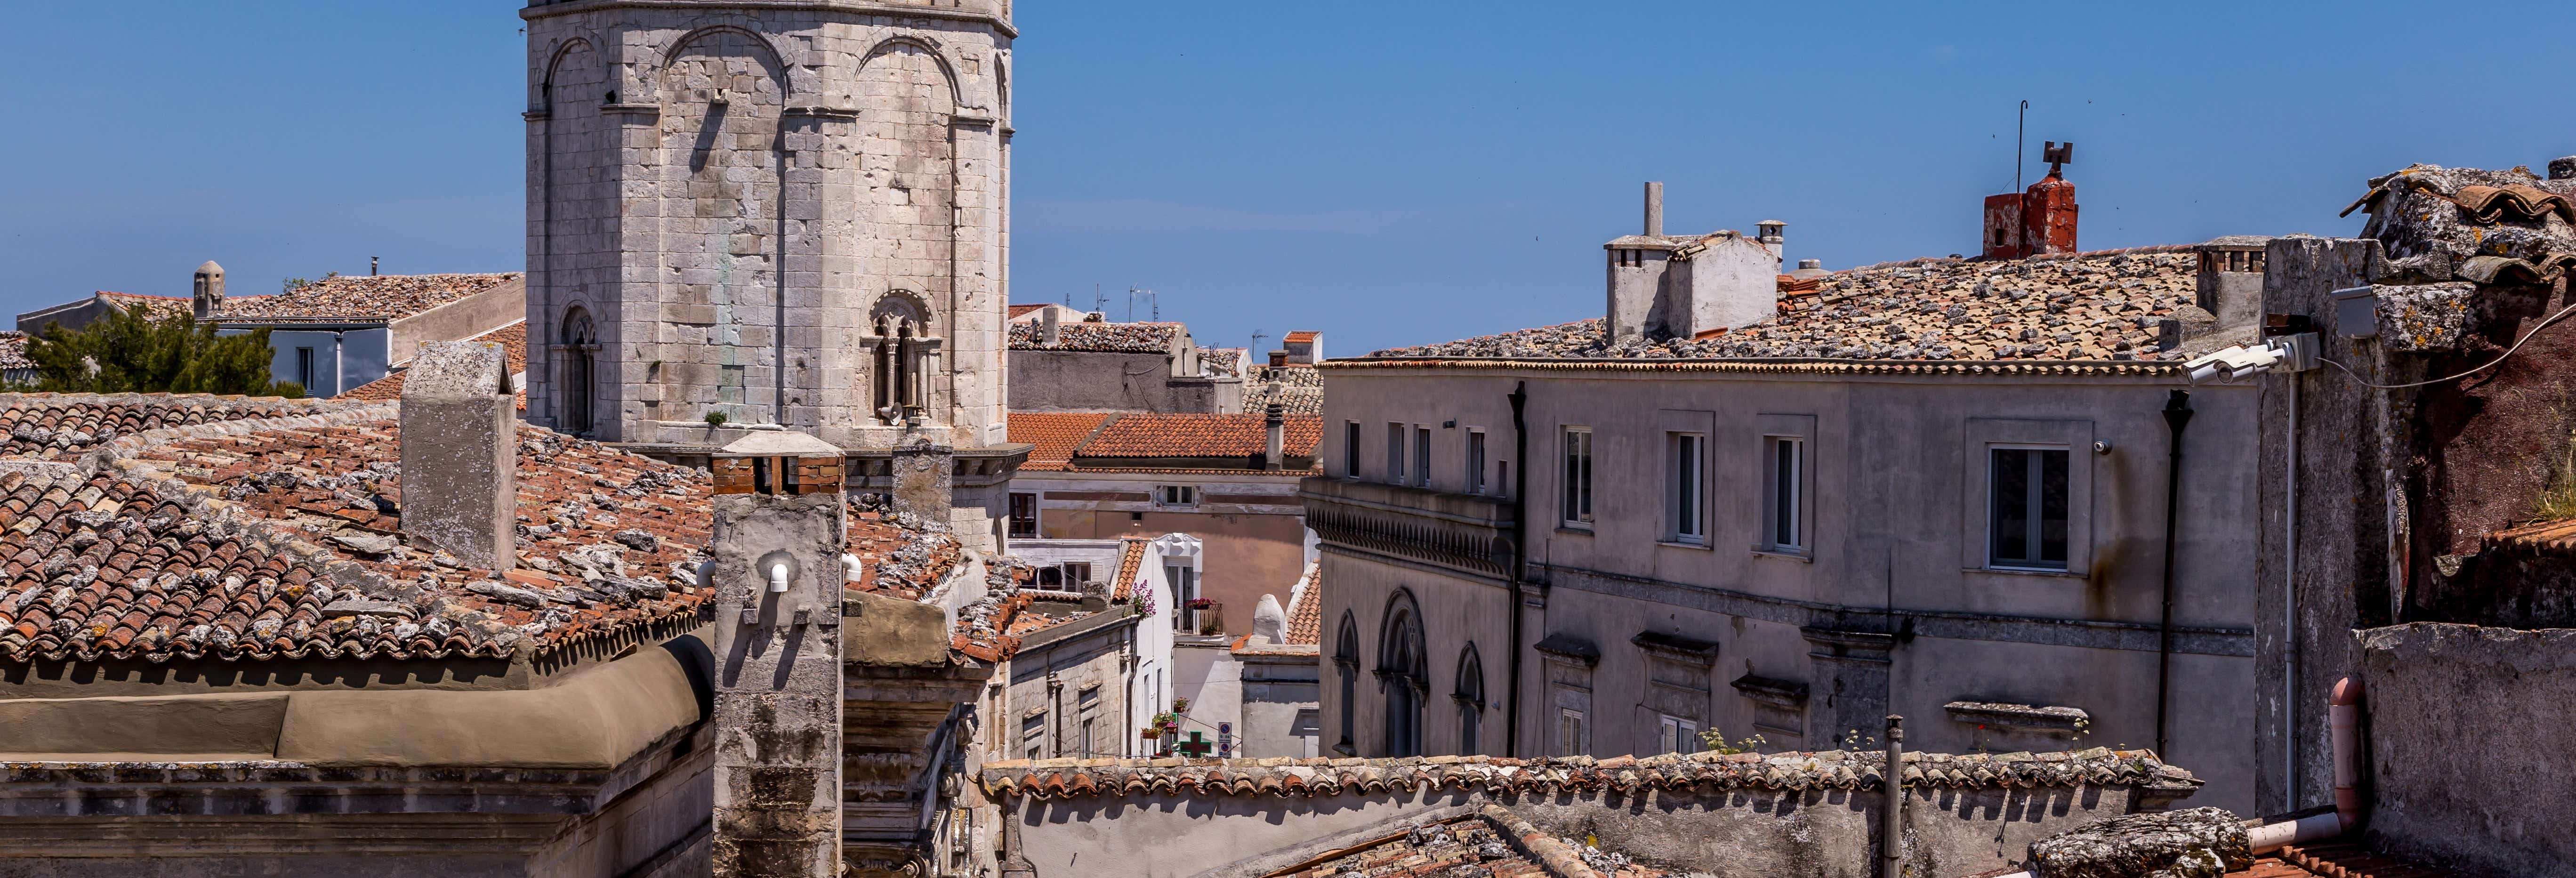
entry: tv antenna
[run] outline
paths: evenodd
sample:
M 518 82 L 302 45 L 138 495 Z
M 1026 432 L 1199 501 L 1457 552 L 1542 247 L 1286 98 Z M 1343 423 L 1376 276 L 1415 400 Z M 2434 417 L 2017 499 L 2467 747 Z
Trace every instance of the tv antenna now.
M 1264 332 L 1257 330 L 1251 335 L 1251 348 L 1250 355 L 1257 362 L 1266 362 L 1267 353 L 1262 347 L 1261 341 L 1268 337 Z
M 2026 100 L 2021 100 L 2019 106 L 2016 136 L 2016 176 L 2012 192 L 2021 192 L 2023 188 L 2023 161 L 2026 150 L 2026 118 L 2030 103 Z

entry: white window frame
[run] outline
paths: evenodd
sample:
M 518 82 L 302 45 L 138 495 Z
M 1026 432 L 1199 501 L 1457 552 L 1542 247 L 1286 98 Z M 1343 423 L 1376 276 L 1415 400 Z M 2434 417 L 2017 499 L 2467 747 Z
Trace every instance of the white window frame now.
M 1410 426 L 1404 423 L 1390 422 L 1387 426 L 1387 455 L 1385 479 L 1386 483 L 1401 486 L 1407 484 L 1406 467 L 1408 456 L 1407 442 Z
M 1343 437 L 1343 478 L 1350 480 L 1359 480 L 1363 475 L 1362 457 L 1362 430 L 1360 422 L 1354 420 L 1345 422 Z
M 1428 489 L 1433 485 L 1432 430 L 1429 426 L 1416 424 L 1414 428 L 1413 450 L 1414 460 L 1412 471 L 1416 486 Z
M 1596 517 L 1595 496 L 1598 449 L 1596 432 L 1589 426 L 1567 425 L 1560 427 L 1559 479 L 1560 483 L 1560 524 L 1563 528 L 1588 531 L 1593 528 Z
M 1705 547 L 1709 539 L 1709 436 L 1703 432 L 1666 432 L 1664 445 L 1666 472 L 1664 498 L 1666 542 Z
M 1761 547 L 1768 552 L 1805 555 L 1810 541 L 1806 525 L 1807 498 L 1805 489 L 1811 458 L 1808 441 L 1801 436 L 1765 435 L 1763 439 L 1763 537 Z
M 1987 567 L 1998 570 L 2037 572 L 2064 572 L 2069 569 L 2074 541 L 2072 506 L 2074 468 L 2081 460 L 2073 449 L 2051 445 L 2015 443 L 1998 443 L 1985 446 L 1987 508 L 1984 516 L 1987 533 L 1985 540 Z M 2053 562 L 2036 556 L 2044 554 L 2042 543 L 2043 520 L 2038 506 L 2045 503 L 2044 488 L 2038 477 L 2044 457 L 2028 458 L 2026 477 L 2030 482 L 2025 499 L 2033 503 L 2032 509 L 2026 510 L 2027 522 L 2024 536 L 2029 540 L 2028 557 L 2007 559 L 1996 555 L 2001 535 L 1993 531 L 2000 519 L 2001 506 L 2006 500 L 1996 489 L 2000 475 L 1998 453 L 2008 451 L 2052 452 L 2066 455 L 2069 472 L 2067 480 L 2069 533 L 2066 540 L 2068 558 Z
M 2095 424 L 2088 420 L 2059 420 L 1974 418 L 1965 421 L 1961 479 L 1961 558 L 1967 571 L 2020 576 L 2054 576 L 2085 578 L 2092 566 L 2092 511 L 2094 492 Z M 2064 564 L 2038 567 L 1999 562 L 1992 556 L 1991 519 L 1993 512 L 1991 461 L 1993 450 L 2015 448 L 2066 451 L 2068 455 L 2067 516 L 2067 550 Z
M 1485 474 L 1490 448 L 1486 431 L 1480 428 L 1470 428 L 1466 431 L 1463 473 L 1465 474 L 1464 493 L 1481 496 L 1486 495 L 1491 486 Z
M 1700 727 L 1696 720 L 1659 713 L 1659 754 L 1685 754 L 1698 752 L 1701 748 Z
M 1571 707 L 1559 707 L 1558 721 L 1555 733 L 1558 756 L 1567 757 L 1589 754 L 1587 711 Z

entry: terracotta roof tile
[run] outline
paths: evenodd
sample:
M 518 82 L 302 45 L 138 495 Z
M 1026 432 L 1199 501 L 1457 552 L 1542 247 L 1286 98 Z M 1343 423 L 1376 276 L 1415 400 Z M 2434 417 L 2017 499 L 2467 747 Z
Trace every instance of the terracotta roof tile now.
M 228 298 L 214 319 L 221 322 L 258 324 L 265 323 L 336 320 L 394 320 L 424 312 L 521 279 L 520 273 L 452 274 L 404 276 L 334 276 L 279 295 L 250 298 Z
M 2458 878 L 2459 872 L 2420 865 L 2405 859 L 2373 852 L 2367 845 L 2354 839 L 2319 844 L 2284 848 L 2276 854 L 2258 858 L 2250 869 L 2228 874 L 2257 878 L 2430 878 Z
M 1062 471 L 1073 456 L 1076 449 L 1113 415 L 1109 413 L 1055 413 L 1013 412 L 1008 415 L 1008 442 L 1036 445 L 1021 469 L 1025 471 Z
M 2066 361 L 2155 360 L 2159 355 L 2157 321 L 2195 304 L 2197 262 L 2188 244 L 2001 261 L 1928 259 L 1845 270 L 1821 277 L 1812 291 L 1793 290 L 1780 296 L 1778 316 L 1746 328 L 1701 339 L 1605 343 L 1600 318 L 1445 343 L 1377 351 L 1372 357 L 1467 357 L 1621 359 L 1806 358 L 1881 360 L 2025 360 Z
M 1008 306 L 1007 317 L 1014 319 L 1039 310 L 1047 306 L 1043 304 L 1013 304 Z
M 1631 794 L 1653 789 L 1749 789 L 1856 790 L 1880 788 L 1885 760 L 1879 752 L 1834 752 L 1724 755 L 1710 752 L 1639 757 L 1577 757 L 1521 759 L 1481 756 L 1450 756 L 1379 759 L 1305 759 L 1011 760 L 985 763 L 978 782 L 989 795 L 1058 798 L 1073 794 L 1069 785 L 1077 776 L 1088 776 L 1101 795 L 1376 794 L 1446 788 L 1512 793 L 1566 789 L 1612 789 Z M 2199 786 L 2201 782 L 2189 772 L 2160 762 L 2150 751 L 2097 749 L 2069 753 L 1945 754 L 1909 753 L 1903 767 L 1907 786 L 1955 789 L 2070 787 L 2089 785 Z M 1302 785 L 1264 784 L 1263 780 L 1297 777 Z
M 1079 448 L 1077 457 L 1136 458 L 1189 458 L 1258 457 L 1266 453 L 1267 429 L 1263 413 L 1238 414 L 1128 414 L 1117 417 Z M 1321 416 L 1298 415 L 1286 417 L 1283 454 L 1290 457 L 1311 457 L 1322 436 Z
M 468 339 L 501 342 L 507 351 L 509 367 L 514 374 L 526 371 L 527 348 L 524 319 Z M 342 400 L 381 401 L 399 399 L 406 383 L 407 369 L 401 369 L 377 380 L 350 390 L 334 398 Z M 519 408 L 525 410 L 524 390 L 520 391 Z
M 1267 873 L 1262 878 L 1341 878 L 1354 875 L 1394 878 L 1472 876 L 1570 878 L 1659 878 L 1669 873 L 1575 841 L 1550 837 L 1507 810 L 1488 805 L 1476 814 L 1426 825 L 1395 828 L 1390 834 L 1319 855 L 1287 868 Z
M 23 332 L 11 331 L 0 331 L 0 370 L 29 369 L 35 368 L 35 364 L 26 357 L 27 336 Z
M 399 543 L 401 483 L 398 424 L 389 405 L 339 405 L 306 416 L 199 425 L 124 436 L 109 444 L 106 467 L 85 478 L 65 464 L 41 464 L 0 476 L 0 660 L 115 658 L 156 662 L 210 656 L 231 659 L 545 655 L 587 643 L 666 633 L 695 624 L 710 593 L 694 587 L 693 570 L 710 535 L 710 490 L 707 475 L 530 426 L 519 428 L 519 565 L 508 571 L 467 570 Z M 851 515 L 851 543 L 877 588 L 919 594 L 956 565 L 955 541 L 942 530 L 915 535 L 875 514 Z M 908 557 L 903 550 L 925 542 L 950 546 L 948 553 Z
M 1100 352 L 1166 353 L 1173 351 L 1178 339 L 1186 333 L 1185 324 L 1169 322 L 1110 323 L 1060 323 L 1057 345 L 1042 345 L 1043 328 L 1035 323 L 1015 323 L 1010 326 L 1009 348 L 1013 350 L 1054 350 Z
M 1291 331 L 1283 338 L 1283 342 L 1294 343 L 1306 342 L 1311 343 L 1321 336 L 1319 331 Z
M 194 316 L 193 298 L 161 296 L 104 291 L 100 291 L 95 295 L 122 309 L 130 312 L 139 309 L 148 317 L 165 317 L 181 314 Z
M 0 456 L 67 460 L 121 437 L 145 431 L 215 422 L 306 415 L 320 411 L 325 404 L 317 400 L 189 394 L 26 394 L 0 394 Z
M 1320 631 L 1323 600 L 1323 583 L 1319 564 L 1309 564 L 1303 580 L 1295 591 L 1291 606 L 1287 608 L 1287 625 L 1284 633 L 1285 643 L 1293 645 L 1320 645 Z
M 1282 404 L 1284 412 L 1291 415 L 1321 415 L 1323 408 L 1323 386 L 1322 373 L 1311 365 L 1297 365 L 1275 368 L 1264 365 L 1255 367 L 1245 386 L 1244 411 L 1252 413 L 1266 413 L 1267 406 L 1274 400 Z M 1275 383 L 1278 388 L 1275 393 L 1272 388 Z
M 1113 601 L 1126 602 L 1134 598 L 1136 585 L 1140 584 L 1139 572 L 1150 542 L 1143 537 L 1124 537 L 1122 541 L 1120 561 L 1114 579 Z

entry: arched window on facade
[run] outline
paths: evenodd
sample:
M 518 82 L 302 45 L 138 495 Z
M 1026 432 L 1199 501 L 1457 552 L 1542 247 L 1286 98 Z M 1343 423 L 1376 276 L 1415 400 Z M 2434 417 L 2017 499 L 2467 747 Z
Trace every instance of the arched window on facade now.
M 874 347 L 872 359 L 871 407 L 886 424 L 917 421 L 924 409 L 927 387 L 924 372 L 930 349 L 936 342 L 931 338 L 924 306 L 908 292 L 899 290 L 881 296 L 871 312 L 870 327 L 875 335 L 867 341 Z
M 1377 672 L 1385 699 L 1384 756 L 1406 757 L 1422 755 L 1421 719 L 1423 702 L 1427 693 L 1427 669 L 1419 611 L 1408 592 L 1400 591 L 1391 600 L 1382 625 Z
M 1486 706 L 1486 702 L 1481 662 L 1475 646 L 1471 641 L 1461 652 L 1453 698 L 1458 707 L 1459 733 L 1457 755 L 1473 755 L 1479 753 L 1479 739 L 1481 715 Z
M 1360 659 L 1358 651 L 1359 633 L 1354 617 L 1346 611 L 1337 629 L 1334 661 L 1339 677 L 1339 741 L 1333 748 L 1336 752 L 1346 756 L 1356 755 L 1355 735 L 1356 679 Z
M 597 334 L 594 322 L 584 309 L 574 308 L 564 318 L 560 338 L 561 377 L 558 421 L 566 434 L 588 436 L 595 432 Z

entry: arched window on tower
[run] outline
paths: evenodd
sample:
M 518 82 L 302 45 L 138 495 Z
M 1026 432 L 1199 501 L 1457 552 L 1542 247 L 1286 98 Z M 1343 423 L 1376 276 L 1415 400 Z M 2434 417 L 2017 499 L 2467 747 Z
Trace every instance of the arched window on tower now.
M 574 308 L 564 317 L 559 348 L 561 373 L 558 422 L 569 435 L 589 436 L 595 431 L 597 332 L 593 321 L 584 309 Z
M 895 290 L 879 298 L 870 315 L 870 329 L 873 335 L 862 341 L 871 347 L 871 408 L 885 424 L 918 423 L 927 407 L 929 362 L 940 341 L 929 333 L 926 309 L 909 291 Z
M 1479 753 L 1479 738 L 1481 715 L 1487 705 L 1480 659 L 1475 646 L 1471 641 L 1462 651 L 1458 661 L 1456 687 L 1452 696 L 1458 707 L 1459 721 L 1458 755 L 1474 755 Z
M 1408 592 L 1400 591 L 1391 599 L 1382 627 L 1377 672 L 1385 699 L 1384 757 L 1409 757 L 1422 755 L 1421 715 L 1424 698 L 1427 693 L 1427 673 L 1422 629 L 1418 610 Z
M 1359 632 L 1353 616 L 1346 611 L 1337 629 L 1334 661 L 1339 677 L 1339 742 L 1333 746 L 1334 751 L 1345 756 L 1356 755 L 1355 737 L 1356 683 L 1359 660 Z

